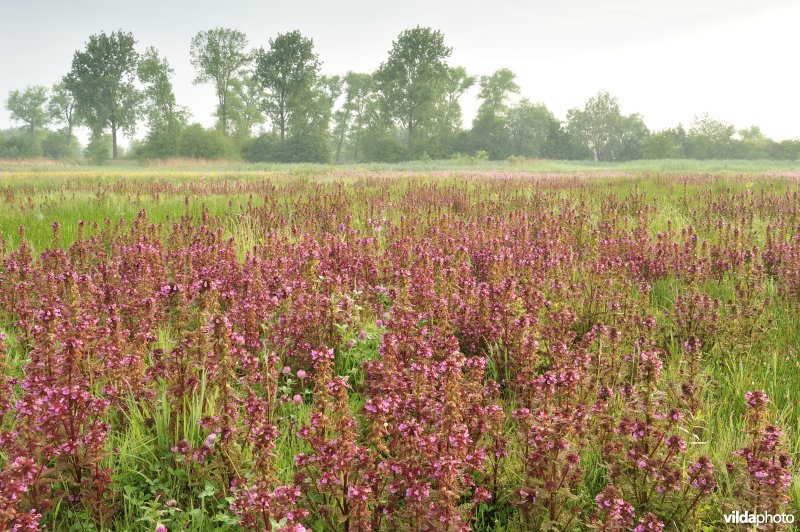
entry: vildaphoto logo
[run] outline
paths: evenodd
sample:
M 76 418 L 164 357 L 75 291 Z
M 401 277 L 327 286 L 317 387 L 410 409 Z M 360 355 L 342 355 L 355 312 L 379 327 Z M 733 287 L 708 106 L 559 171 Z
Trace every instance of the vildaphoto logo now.
M 741 512 L 737 510 L 724 516 L 725 524 L 754 524 L 758 526 L 769 524 L 791 524 L 795 522 L 795 515 L 789 514 L 752 513 L 748 511 Z

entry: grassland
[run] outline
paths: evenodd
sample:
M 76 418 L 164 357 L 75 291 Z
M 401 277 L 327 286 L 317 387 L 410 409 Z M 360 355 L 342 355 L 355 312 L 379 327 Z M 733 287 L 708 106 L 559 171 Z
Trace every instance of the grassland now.
M 59 371 L 43 371 L 45 352 L 65 356 L 65 338 L 35 330 L 35 323 L 49 304 L 63 307 L 65 337 L 79 336 L 91 361 L 74 367 L 91 399 L 82 427 L 88 433 L 104 422 L 106 437 L 92 443 L 67 433 L 42 412 L 23 416 L 14 405 L 0 409 L 4 430 L 25 444 L 0 448 L 0 474 L 11 479 L 13 457 L 29 457 L 48 473 L 11 507 L 24 514 L 34 508 L 53 529 L 215 529 L 300 525 L 318 530 L 392 526 L 426 528 L 436 523 L 487 530 L 630 528 L 651 512 L 671 530 L 718 528 L 728 510 L 779 510 L 800 515 L 800 485 L 795 464 L 800 450 L 800 163 L 661 161 L 607 165 L 535 161 L 504 163 L 421 162 L 357 167 L 204 165 L 181 161 L 165 166 L 120 164 L 102 168 L 64 165 L 0 163 L 0 234 L 3 246 L 1 328 L 6 337 L 4 388 L 19 402 L 63 385 Z M 334 462 L 355 478 L 391 477 L 403 496 L 371 492 L 356 503 L 344 492 L 318 483 Z M 765 487 L 737 450 L 758 446 L 771 426 L 781 427 L 780 443 L 759 458 L 792 477 L 787 486 Z M 636 514 L 630 523 L 598 508 L 596 498 L 612 485 Z M 439 446 L 435 452 L 401 444 L 410 422 Z M 692 469 L 703 456 L 713 464 L 713 488 L 697 488 Z M 242 495 L 242 485 L 297 512 L 267 511 Z M 266 420 L 278 434 L 265 451 L 246 429 Z M 121 370 L 101 359 L 111 343 L 137 360 Z M 386 395 L 403 394 L 404 411 L 364 409 Z M 114 314 L 124 325 L 119 337 L 79 320 L 105 319 Z M 462 451 L 444 446 L 462 424 L 472 436 Z M 446 455 L 456 471 L 450 477 L 425 467 Z M 206 325 L 223 316 L 230 321 L 224 343 Z M 23 241 L 33 254 L 27 277 L 18 273 Z M 244 355 L 257 357 L 262 380 L 250 380 Z M 431 387 L 408 373 L 412 363 L 430 370 Z M 261 417 L 248 419 L 247 399 L 268 405 Z M 171 372 L 197 371 L 192 385 L 177 385 Z M 496 426 L 477 427 L 476 412 L 495 412 Z M 453 344 L 463 356 L 487 364 L 480 373 L 461 358 L 451 359 Z M 763 390 L 770 402 L 747 406 L 745 395 Z M 179 368 L 161 356 L 178 351 L 191 360 Z M 422 503 L 406 493 L 422 482 L 429 493 Z M 114 305 L 92 302 L 103 289 L 115 293 Z M 278 486 L 297 486 L 299 496 L 279 499 Z M 297 436 L 317 413 L 320 430 Z M 528 451 L 543 439 L 552 443 L 534 459 Z M 682 439 L 685 450 L 666 449 L 667 436 Z M 641 423 L 643 437 L 625 432 L 629 422 Z M 259 270 L 258 301 L 251 299 L 254 270 Z M 433 368 L 459 366 L 447 380 Z M 74 277 L 74 287 L 55 280 L 60 272 Z M 51 452 L 69 440 L 78 451 Z M 565 372 L 576 377 L 569 385 L 557 380 Z M 331 461 L 331 445 L 347 455 Z M 120 381 L 142 386 L 122 392 Z M 579 464 L 564 469 L 575 451 Z M 487 454 L 479 465 L 467 455 Z M 316 355 L 329 349 L 331 364 Z M 237 334 L 248 340 L 235 349 Z M 674 411 L 680 422 L 664 421 Z

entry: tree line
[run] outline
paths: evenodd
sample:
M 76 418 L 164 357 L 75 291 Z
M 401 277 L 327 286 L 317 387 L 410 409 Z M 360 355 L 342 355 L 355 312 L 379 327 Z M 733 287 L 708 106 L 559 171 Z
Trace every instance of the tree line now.
M 69 72 L 53 87 L 34 86 L 9 92 L 6 105 L 12 119 L 23 127 L 0 132 L 0 157 L 29 157 L 76 158 L 81 151 L 72 130 L 80 125 L 90 130 L 90 140 L 82 154 L 97 162 L 120 155 L 119 136 L 132 137 L 139 128 L 144 128 L 144 138 L 133 142 L 127 155 L 143 159 L 182 157 L 284 162 L 386 162 L 432 158 L 506 159 L 510 157 L 620 161 L 647 158 L 745 158 L 800 159 L 800 140 L 773 141 L 755 127 L 738 131 L 731 125 L 703 114 L 686 129 L 682 126 L 650 132 L 639 114 L 623 115 L 617 99 L 603 91 L 592 97 L 581 107 L 569 110 L 565 121 L 558 120 L 543 104 L 521 97 L 515 74 L 505 67 L 489 75 L 475 76 L 448 61 L 452 53 L 440 31 L 420 26 L 400 32 L 383 63 L 374 72 L 325 75 L 312 39 L 296 31 L 279 34 L 264 47 L 250 50 L 246 34 L 234 29 L 217 28 L 197 33 L 190 42 L 191 63 L 196 70 L 195 84 L 211 84 L 216 95 L 215 126 L 209 129 L 191 121 L 190 109 L 178 103 L 173 88 L 174 69 L 153 46 L 139 51 L 133 34 L 122 31 L 92 35 L 82 50 L 75 51 Z M 460 100 L 476 84 L 480 104 L 470 128 L 464 128 Z

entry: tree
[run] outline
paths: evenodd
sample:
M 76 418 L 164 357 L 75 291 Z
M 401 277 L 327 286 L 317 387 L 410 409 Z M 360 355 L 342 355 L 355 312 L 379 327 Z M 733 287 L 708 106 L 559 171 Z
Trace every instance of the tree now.
M 283 158 L 288 162 L 315 162 L 326 163 L 330 161 L 331 156 L 330 135 L 329 128 L 334 102 L 341 96 L 342 80 L 340 76 L 320 76 L 308 97 L 301 100 L 300 104 L 292 116 L 292 123 L 291 135 L 288 139 L 283 150 Z
M 649 131 L 638 112 L 624 117 L 620 121 L 618 133 L 612 148 L 613 160 L 619 160 L 621 161 L 642 159 L 644 157 L 646 144 L 649 137 Z
M 32 135 L 28 132 L 22 129 L 14 128 L 15 129 L 0 130 L 0 159 L 30 158 L 34 157 L 38 157 L 42 155 L 41 144 L 37 135 Z
M 610 161 L 640 158 L 644 153 L 644 146 L 649 132 L 638 114 L 623 116 L 620 111 L 618 101 L 607 92 L 601 92 L 587 101 L 583 109 L 572 109 L 568 111 L 567 119 L 568 123 L 567 128 L 568 132 L 586 146 L 590 151 L 595 161 Z
M 645 149 L 645 158 L 650 159 L 665 159 L 680 158 L 684 156 L 686 143 L 686 133 L 682 125 L 679 124 L 676 128 L 666 129 L 652 134 L 648 137 Z
M 161 57 L 155 48 L 149 47 L 142 57 L 138 67 L 138 78 L 144 86 L 143 94 L 145 103 L 144 109 L 148 127 L 148 133 L 142 150 L 147 157 L 168 157 L 177 155 L 177 143 L 180 132 L 187 122 L 188 114 L 186 110 L 177 104 L 172 83 L 170 78 L 175 73 L 166 59 Z
M 373 80 L 371 74 L 348 72 L 343 79 L 344 87 L 344 102 L 334 115 L 334 127 L 333 134 L 335 146 L 335 161 L 340 162 L 345 141 L 350 141 L 353 152 L 353 160 L 358 161 L 360 153 L 360 142 L 363 131 L 367 125 L 367 108 L 371 101 L 374 101 Z
M 231 90 L 229 114 L 229 119 L 233 123 L 234 135 L 241 141 L 249 138 L 255 126 L 263 123 L 265 119 L 263 108 L 265 94 L 257 78 L 252 73 L 248 73 L 231 81 Z
M 68 135 L 72 135 L 73 129 L 76 124 L 75 101 L 73 94 L 67 88 L 63 81 L 53 85 L 50 98 L 48 105 L 48 111 L 51 121 L 57 124 L 61 124 Z
M 237 156 L 235 147 L 232 140 L 223 132 L 218 129 L 205 129 L 199 124 L 192 124 L 182 130 L 178 140 L 178 153 L 180 156 L 200 159 L 232 159 Z
M 785 160 L 793 160 L 797 161 L 800 160 L 800 140 L 796 139 L 791 140 L 785 140 L 772 143 L 770 154 L 770 159 Z
M 444 95 L 434 112 L 433 122 L 430 135 L 427 141 L 427 150 L 430 155 L 440 158 L 449 156 L 453 151 L 455 146 L 463 135 L 462 124 L 462 112 L 460 100 L 467 90 L 471 88 L 476 82 L 476 77 L 468 74 L 464 67 L 452 67 L 448 69 L 443 86 Z
M 558 122 L 545 105 L 532 103 L 525 98 L 508 111 L 507 119 L 510 141 L 511 154 L 531 158 L 539 158 L 544 156 L 547 144 L 553 127 L 558 126 Z
M 406 138 L 406 149 L 414 151 L 417 131 L 423 131 L 434 121 L 436 109 L 443 105 L 447 80 L 450 70 L 446 62 L 453 50 L 445 45 L 443 34 L 439 31 L 419 26 L 413 29 L 403 31 L 393 43 L 387 61 L 381 64 L 374 77 L 377 90 L 381 96 L 383 112 L 404 130 Z
M 6 107 L 10 114 L 12 119 L 25 123 L 30 134 L 33 135 L 37 129 L 44 127 L 49 122 L 49 115 L 46 108 L 47 100 L 47 89 L 42 86 L 28 87 L 22 91 L 16 90 L 10 91 L 7 102 Z
M 696 159 L 722 159 L 730 157 L 732 153 L 733 139 L 735 128 L 729 124 L 712 118 L 707 114 L 695 118 L 687 136 L 687 156 Z
M 567 131 L 566 124 L 559 122 L 554 122 L 551 126 L 543 154 L 545 158 L 551 159 L 574 160 L 583 160 L 591 158 L 592 154 L 588 148 Z
M 486 151 L 492 159 L 501 159 L 510 155 L 510 142 L 507 124 L 507 115 L 509 110 L 508 101 L 510 95 L 519 93 L 519 87 L 515 80 L 515 74 L 509 69 L 503 68 L 488 76 L 482 76 L 480 80 L 480 89 L 478 97 L 481 101 L 477 114 L 473 122 L 472 132 L 474 149 Z
M 197 70 L 197 77 L 193 80 L 195 84 L 210 82 L 214 84 L 218 101 L 217 108 L 218 126 L 223 131 L 228 133 L 228 117 L 232 80 L 239 76 L 243 70 L 251 61 L 252 57 L 245 50 L 247 46 L 247 39 L 244 33 L 236 30 L 224 28 L 217 28 L 199 32 L 192 38 L 190 51 L 191 63 Z
M 107 134 L 95 129 L 92 133 L 88 144 L 85 150 L 85 156 L 95 164 L 98 165 L 102 165 L 106 163 L 108 159 L 109 153 L 112 149 L 112 144 Z
M 94 136 L 99 138 L 99 134 L 110 127 L 113 158 L 118 156 L 117 134 L 120 130 L 128 134 L 133 134 L 139 112 L 140 95 L 134 84 L 139 57 L 135 49 L 136 41 L 131 33 L 117 31 L 109 35 L 102 33 L 91 36 L 84 51 L 76 51 L 73 57 L 72 66 L 64 81 L 65 87 L 74 96 L 77 113 L 91 130 Z
M 750 128 L 737 131 L 738 140 L 734 141 L 732 157 L 744 159 L 768 159 L 774 143 L 763 134 L 758 126 L 753 125 Z
M 478 97 L 482 102 L 479 108 L 479 114 L 490 115 L 496 115 L 500 114 L 506 110 L 510 94 L 515 94 L 519 93 L 519 87 L 516 82 L 516 75 L 509 68 L 504 68 L 495 72 L 489 76 L 482 76 L 480 80 L 480 91 Z
M 65 129 L 58 131 L 47 131 L 43 137 L 41 143 L 42 155 L 52 159 L 77 159 L 80 154 L 80 146 L 76 137 Z
M 313 41 L 305 37 L 298 31 L 280 34 L 274 39 L 270 39 L 270 48 L 266 51 L 262 50 L 258 52 L 256 75 L 266 93 L 265 107 L 279 136 L 281 143 L 285 142 L 288 132 L 295 122 L 299 122 L 302 109 L 313 96 L 314 89 L 318 81 L 320 65 L 318 57 L 313 50 Z

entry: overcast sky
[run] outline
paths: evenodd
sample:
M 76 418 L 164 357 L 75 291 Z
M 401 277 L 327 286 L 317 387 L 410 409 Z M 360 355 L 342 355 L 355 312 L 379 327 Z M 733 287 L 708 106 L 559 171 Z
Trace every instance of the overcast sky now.
M 215 99 L 211 85 L 192 85 L 194 73 L 189 60 L 189 40 L 198 31 L 222 26 L 244 30 L 252 48 L 264 46 L 278 33 L 297 29 L 313 39 L 326 74 L 374 70 L 385 58 L 394 38 L 404 29 L 420 25 L 442 30 L 447 44 L 453 48 L 451 65 L 463 65 L 473 74 L 486 74 L 505 66 L 516 72 L 524 97 L 545 103 L 559 119 L 601 89 L 619 98 L 624 113 L 639 112 L 651 130 L 691 123 L 694 116 L 707 112 L 740 128 L 757 123 L 768 136 L 778 139 L 800 138 L 800 4 L 797 0 L 615 0 L 609 1 L 575 0 L 480 1 L 476 0 L 293 0 L 161 1 L 145 0 L 0 0 L 0 129 L 12 125 L 4 105 L 9 90 L 35 84 L 51 85 L 68 71 L 74 51 L 83 47 L 91 33 L 121 29 L 134 33 L 140 51 L 152 44 L 166 56 L 176 71 L 174 82 L 179 103 L 189 106 L 195 120 L 210 126 Z M 470 123 L 477 106 L 474 90 L 462 99 L 466 124 Z

